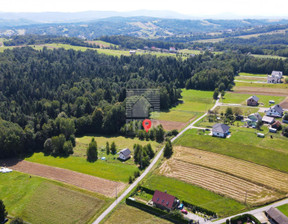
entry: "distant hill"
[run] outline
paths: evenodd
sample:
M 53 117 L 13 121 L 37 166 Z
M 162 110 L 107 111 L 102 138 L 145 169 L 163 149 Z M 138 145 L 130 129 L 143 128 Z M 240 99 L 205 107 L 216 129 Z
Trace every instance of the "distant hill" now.
M 48 21 L 52 21 L 54 13 L 40 14 L 35 13 L 33 18 L 29 13 L 30 17 L 20 19 L 21 15 L 26 15 L 25 14 L 20 14 L 13 19 L 10 20 L 10 14 L 4 14 L 10 23 L 0 20 L 0 35 L 34 34 L 43 35 L 52 35 L 72 37 L 76 37 L 86 39 L 94 39 L 106 35 L 125 35 L 146 38 L 163 38 L 179 36 L 184 37 L 188 36 L 201 35 L 205 38 L 205 34 L 214 35 L 214 33 L 224 32 L 228 34 L 235 32 L 240 35 L 246 30 L 249 31 L 249 34 L 253 34 L 253 28 L 257 28 L 257 33 L 263 27 L 280 25 L 284 25 L 288 24 L 288 20 L 267 20 L 246 19 L 238 20 L 226 20 L 200 19 L 196 20 L 188 19 L 169 19 L 165 18 L 137 16 L 138 17 L 112 17 L 86 21 L 82 22 L 75 22 L 47 23 Z M 93 11 L 91 14 L 87 13 L 76 13 L 71 14 L 70 20 L 84 20 L 92 17 Z M 68 14 L 60 13 L 54 19 L 61 21 L 68 20 Z M 40 16 L 42 16 L 47 15 L 44 21 L 40 21 Z M 102 14 L 102 16 L 107 15 L 107 12 Z M 266 30 L 267 32 L 272 30 Z

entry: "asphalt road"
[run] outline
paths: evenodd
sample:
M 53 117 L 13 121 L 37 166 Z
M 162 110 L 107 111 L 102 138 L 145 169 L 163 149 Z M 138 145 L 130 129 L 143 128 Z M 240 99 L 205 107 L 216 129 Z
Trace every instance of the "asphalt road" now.
M 128 189 L 125 190 L 123 194 L 119 197 L 102 213 L 93 223 L 93 224 L 97 224 L 101 222 L 120 202 L 128 195 L 133 188 L 137 186 L 142 179 L 149 173 L 153 166 L 154 166 L 161 156 L 164 150 L 164 146 L 157 155 L 156 155 L 151 163 L 142 174 L 142 175 L 135 180 L 135 182 L 130 185 Z M 171 138 L 171 142 L 175 141 L 178 138 L 185 132 L 195 125 L 194 124 L 198 122 L 200 120 L 208 114 L 206 113 L 194 121 L 184 129 L 176 136 L 172 139 Z M 213 110 L 217 107 L 219 100 L 220 99 L 218 99 L 215 104 L 211 110 Z

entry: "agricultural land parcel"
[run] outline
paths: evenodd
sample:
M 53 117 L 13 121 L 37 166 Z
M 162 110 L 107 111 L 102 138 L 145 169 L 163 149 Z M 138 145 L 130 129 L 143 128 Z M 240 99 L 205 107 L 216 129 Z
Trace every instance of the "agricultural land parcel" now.
M 29 175 L 20 173 L 13 171 L 12 173 L 0 175 L 0 198 L 3 199 L 6 208 L 11 216 L 20 216 L 26 221 L 33 223 L 39 223 L 48 224 L 53 223 L 57 224 L 68 223 L 78 223 L 89 222 L 93 217 L 97 216 L 110 204 L 111 200 L 100 195 L 90 192 L 78 189 L 71 186 L 33 176 L 32 179 Z
M 208 91 L 190 90 L 182 89 L 182 94 L 181 92 L 182 99 L 179 99 L 183 102 L 177 105 L 166 112 L 162 111 L 163 112 L 157 113 L 152 114 L 152 119 L 156 119 L 162 123 L 167 123 L 172 122 L 172 129 L 176 129 L 176 126 L 173 126 L 174 122 L 178 122 L 181 124 L 179 129 L 184 128 L 189 122 L 196 118 L 200 116 L 209 109 L 213 106 L 214 102 L 212 97 L 214 92 Z M 165 130 L 165 126 L 163 124 L 164 128 Z
M 279 209 L 284 215 L 288 216 L 288 204 L 283 205 L 276 208 Z
M 268 202 L 283 198 L 288 191 L 287 183 L 288 179 L 288 174 L 281 172 L 249 162 L 222 155 L 201 150 L 177 146 L 179 147 L 174 147 L 174 154 L 172 159 L 167 160 L 160 166 L 160 174 L 178 179 L 204 188 L 211 191 L 230 197 L 243 203 L 247 203 L 252 206 L 262 205 Z
M 76 139 L 75 155 L 73 155 L 67 158 L 59 157 L 55 158 L 51 156 L 46 156 L 42 153 L 34 153 L 31 157 L 24 159 L 31 162 L 33 162 L 48 165 L 71 170 L 82 173 L 106 179 L 115 181 L 128 182 L 129 176 L 133 176 L 134 172 L 138 170 L 137 166 L 134 164 L 132 159 L 129 160 L 123 163 L 117 159 L 118 155 L 111 155 L 107 156 L 105 148 L 106 142 L 107 140 L 110 145 L 114 141 L 118 149 L 118 151 L 124 148 L 129 147 L 132 152 L 133 146 L 135 144 L 147 145 L 145 144 L 151 143 L 153 149 L 155 150 L 159 149 L 160 145 L 158 143 L 150 141 L 141 141 L 137 138 L 132 139 L 119 136 L 120 137 L 103 137 L 95 136 L 95 140 L 98 145 L 98 155 L 99 159 L 95 163 L 91 163 L 87 162 L 86 157 L 86 150 L 88 145 L 91 141 L 92 136 L 84 136 Z M 105 161 L 100 159 L 102 156 L 106 156 Z

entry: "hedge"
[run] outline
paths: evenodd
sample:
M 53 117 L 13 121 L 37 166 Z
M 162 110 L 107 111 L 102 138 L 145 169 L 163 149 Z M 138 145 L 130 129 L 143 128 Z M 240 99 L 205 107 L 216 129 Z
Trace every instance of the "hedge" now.
M 239 220 L 240 221 L 243 223 L 248 221 L 248 220 L 256 222 L 254 223 L 257 224 L 261 224 L 261 223 L 257 218 L 250 214 L 245 214 L 241 215 L 231 218 L 230 221 L 231 224 L 237 224 Z
M 212 211 L 206 209 L 190 203 L 185 201 L 182 201 L 183 204 L 187 207 L 192 210 L 193 214 L 194 213 L 197 211 L 202 212 L 200 213 L 205 213 L 206 215 L 215 216 L 216 216 L 216 213 Z
M 128 198 L 126 198 L 126 204 L 132 206 L 133 206 L 144 211 L 157 216 L 161 216 L 161 218 L 162 218 L 177 224 L 188 224 L 189 222 L 189 221 L 183 218 L 181 218 L 173 214 L 166 212 L 163 210 L 153 207 L 149 206 L 139 202 L 132 200 Z

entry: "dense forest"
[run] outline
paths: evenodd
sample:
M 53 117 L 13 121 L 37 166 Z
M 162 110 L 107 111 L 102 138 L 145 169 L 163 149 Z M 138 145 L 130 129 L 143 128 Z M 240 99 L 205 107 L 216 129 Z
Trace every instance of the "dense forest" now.
M 170 57 L 159 57 L 148 55 L 137 55 L 117 57 L 99 54 L 95 50 L 79 51 L 59 49 L 49 50 L 44 47 L 40 52 L 29 47 L 6 50 L 0 54 L 0 117 L 0 157 L 6 157 L 38 150 L 43 150 L 48 154 L 66 156 L 73 152 L 73 145 L 75 145 L 75 135 L 90 133 L 109 134 L 121 133 L 126 134 L 122 127 L 125 127 L 125 113 L 126 89 L 145 88 L 160 88 L 161 109 L 167 110 L 177 102 L 180 96 L 180 88 L 190 88 L 204 90 L 213 90 L 217 88 L 221 90 L 231 89 L 234 77 L 239 71 L 259 73 L 269 73 L 273 70 L 281 70 L 288 74 L 288 61 L 252 58 L 243 55 L 230 53 L 226 54 L 214 55 L 208 52 L 184 60 L 180 58 Z M 143 136 L 152 139 L 157 136 Z M 151 135 L 157 135 L 157 129 Z

